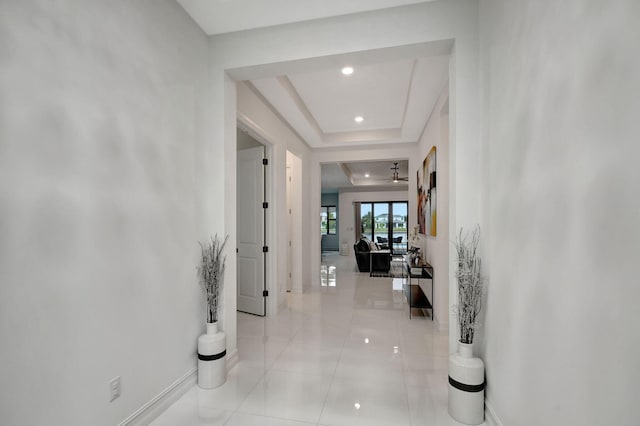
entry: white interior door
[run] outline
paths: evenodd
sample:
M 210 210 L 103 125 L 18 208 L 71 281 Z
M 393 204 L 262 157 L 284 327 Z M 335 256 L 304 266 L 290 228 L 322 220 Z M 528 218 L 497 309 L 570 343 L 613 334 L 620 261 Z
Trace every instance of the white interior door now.
M 303 293 L 302 266 L 303 262 L 302 225 L 301 210 L 302 212 L 302 172 L 301 159 L 297 156 L 289 151 L 287 151 L 287 193 L 288 197 L 287 204 L 288 213 L 287 218 L 287 225 L 289 250 L 287 254 L 289 268 L 287 273 L 291 273 L 291 279 L 287 284 L 291 286 L 289 290 L 295 293 Z
M 287 285 L 286 289 L 289 293 L 292 289 L 293 259 L 293 250 L 292 241 L 293 237 L 292 202 L 292 168 L 291 164 L 287 164 L 286 173 L 286 190 L 287 212 Z
M 237 151 L 237 239 L 238 243 L 237 264 L 237 310 L 261 316 L 265 316 L 265 298 L 263 294 L 265 286 L 264 251 L 264 210 L 263 206 L 264 196 L 264 146 Z

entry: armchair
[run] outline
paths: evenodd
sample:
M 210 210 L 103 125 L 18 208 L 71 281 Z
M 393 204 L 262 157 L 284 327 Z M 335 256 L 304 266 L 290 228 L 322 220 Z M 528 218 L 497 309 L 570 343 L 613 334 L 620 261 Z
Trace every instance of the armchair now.
M 365 239 L 361 239 L 358 243 L 354 244 L 354 249 L 357 265 L 360 272 L 370 272 L 370 248 L 369 244 Z
M 377 242 L 380 250 L 381 249 L 388 250 L 389 248 L 388 242 L 389 242 L 388 238 L 377 236 Z

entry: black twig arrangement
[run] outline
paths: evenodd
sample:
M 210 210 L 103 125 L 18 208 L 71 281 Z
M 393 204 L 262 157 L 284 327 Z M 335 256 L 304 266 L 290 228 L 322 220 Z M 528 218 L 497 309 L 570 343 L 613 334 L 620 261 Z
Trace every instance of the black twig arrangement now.
M 223 255 L 223 250 L 229 237 L 226 236 L 222 242 L 216 233 L 215 237 L 211 237 L 211 242 L 206 244 L 200 243 L 202 254 L 201 264 L 198 268 L 198 272 L 200 279 L 200 283 L 205 293 L 207 302 L 207 323 L 218 322 L 218 306 L 219 296 L 222 290 L 226 259 L 226 255 Z
M 461 335 L 460 340 L 463 343 L 469 344 L 473 343 L 477 317 L 480 312 L 483 293 L 483 278 L 481 274 L 481 260 L 477 252 L 480 236 L 480 229 L 478 225 L 471 233 L 465 232 L 461 229 L 455 244 L 458 260 L 458 267 L 456 272 L 456 276 L 458 284 L 458 304 L 456 308 L 457 317 Z

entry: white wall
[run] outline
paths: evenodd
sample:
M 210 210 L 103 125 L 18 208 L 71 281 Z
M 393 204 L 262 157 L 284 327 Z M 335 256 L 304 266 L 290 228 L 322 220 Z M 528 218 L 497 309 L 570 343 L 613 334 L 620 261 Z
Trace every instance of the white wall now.
M 237 149 L 238 151 L 251 148 L 260 147 L 265 146 L 259 142 L 247 133 L 239 129 L 238 129 L 236 133 L 237 143 Z
M 417 147 L 417 154 L 411 157 L 409 162 L 410 224 L 410 229 L 417 225 L 417 202 L 416 198 L 417 172 L 433 146 L 436 146 L 436 183 L 437 233 L 436 237 L 420 235 L 417 244 L 426 259 L 434 267 L 434 298 L 432 302 L 434 307 L 434 316 L 439 329 L 447 329 L 450 321 L 450 306 L 456 303 L 455 299 L 450 304 L 449 283 L 455 281 L 451 278 L 449 258 L 449 254 L 451 247 L 451 239 L 449 233 L 449 204 L 450 192 L 449 179 L 450 172 L 449 161 L 449 89 L 445 87 L 434 108 Z M 450 339 L 455 344 L 458 338 L 458 330 L 454 327 L 450 327 Z
M 504 425 L 578 425 L 640 424 L 636 387 L 640 380 L 640 329 L 637 316 L 640 297 L 637 258 L 640 251 L 640 177 L 638 136 L 640 132 L 640 59 L 637 54 L 640 37 L 640 3 L 634 0 L 607 2 L 578 0 L 480 1 L 485 121 L 483 155 L 488 184 L 483 196 L 485 263 L 489 277 L 485 320 L 479 344 L 487 366 L 487 399 Z
M 0 238 L 0 372 L 3 390 L 0 400 L 0 422 L 4 425 L 116 425 L 196 366 L 196 339 L 204 327 L 204 309 L 196 274 L 199 248 L 197 242 L 216 230 L 205 225 L 198 159 L 207 136 L 207 38 L 175 2 L 158 0 L 94 2 L 3 1 L 0 17 Z M 122 396 L 110 404 L 108 380 L 119 374 L 122 378 Z

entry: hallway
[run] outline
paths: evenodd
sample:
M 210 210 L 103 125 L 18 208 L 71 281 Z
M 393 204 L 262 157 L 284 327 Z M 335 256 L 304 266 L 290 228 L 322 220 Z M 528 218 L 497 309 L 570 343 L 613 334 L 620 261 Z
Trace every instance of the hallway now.
M 457 425 L 447 414 L 448 335 L 446 331 L 438 332 L 430 318 L 416 315 L 410 320 L 407 306 L 399 287 L 395 290 L 391 278 L 369 278 L 368 274 L 355 272 L 354 258 L 328 254 L 322 257 L 322 286 L 301 294 L 289 294 L 289 308 L 272 320 L 238 313 L 238 339 L 239 361 L 228 375 L 227 382 L 218 389 L 207 391 L 194 387 L 155 421 L 154 426 L 226 425 L 292 426 L 297 425 L 350 425 L 384 426 Z

